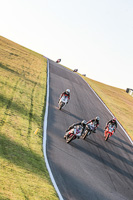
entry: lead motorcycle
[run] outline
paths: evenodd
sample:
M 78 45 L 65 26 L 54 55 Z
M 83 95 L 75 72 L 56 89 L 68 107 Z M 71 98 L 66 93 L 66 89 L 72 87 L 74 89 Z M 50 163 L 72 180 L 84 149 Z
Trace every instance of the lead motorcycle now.
M 66 138 L 66 143 L 69 143 L 73 140 L 77 138 L 79 139 L 81 135 L 82 129 L 80 126 L 73 126 L 75 127 L 71 129 L 65 133 L 64 138 L 65 140 Z
M 58 107 L 60 111 L 68 102 L 68 97 L 64 95 L 60 98 L 60 99 L 58 103 Z
M 104 133 L 104 138 L 106 142 L 109 138 L 110 137 L 114 134 L 115 129 L 115 125 L 109 124 L 108 125 L 105 130 Z

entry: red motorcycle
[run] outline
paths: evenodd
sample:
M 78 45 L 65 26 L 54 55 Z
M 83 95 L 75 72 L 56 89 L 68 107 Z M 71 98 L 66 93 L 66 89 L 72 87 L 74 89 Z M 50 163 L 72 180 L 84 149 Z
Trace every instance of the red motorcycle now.
M 115 130 L 115 125 L 109 124 L 108 125 L 105 130 L 104 133 L 104 137 L 106 142 L 109 138 L 110 137 L 114 134 Z
M 55 62 L 58 63 L 62 62 L 61 61 L 61 59 L 59 59 Z
M 83 128 L 79 127 L 75 126 L 75 127 L 66 132 L 65 136 L 64 134 L 64 139 L 66 139 L 66 143 L 69 143 L 73 140 L 77 138 L 79 139 L 81 135 L 82 129 Z

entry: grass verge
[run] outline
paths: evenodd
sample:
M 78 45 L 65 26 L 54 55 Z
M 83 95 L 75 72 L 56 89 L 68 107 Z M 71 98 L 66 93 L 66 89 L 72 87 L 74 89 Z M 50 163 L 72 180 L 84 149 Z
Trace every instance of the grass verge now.
M 49 200 L 57 200 L 58 198 L 56 193 L 53 187 L 46 168 L 43 155 L 42 146 L 43 120 L 45 109 L 46 85 L 46 73 L 47 60 L 41 55 L 23 47 L 5 38 L 0 36 L 0 101 L 0 175 L 0 199 L 5 200 L 17 200 L 15 199 L 24 200 L 24 199 L 31 200 L 38 200 L 42 199 Z M 37 134 L 33 133 L 38 129 Z
M 82 77 L 91 87 L 97 94 L 102 100 L 109 109 L 117 119 L 126 131 L 133 142 L 133 128 L 132 124 L 133 120 L 133 97 L 127 93 L 126 92 L 125 90 L 107 85 L 97 81 L 93 80 L 78 73 L 78 75 Z M 69 68 L 62 65 L 64 67 L 72 71 L 74 71 L 73 70 Z
M 82 76 L 84 79 L 93 89 L 103 101 L 120 123 L 127 132 L 131 139 L 133 140 L 133 128 L 132 124 L 133 118 L 133 97 L 128 94 L 125 90 L 110 86 L 91 79 L 86 77 Z

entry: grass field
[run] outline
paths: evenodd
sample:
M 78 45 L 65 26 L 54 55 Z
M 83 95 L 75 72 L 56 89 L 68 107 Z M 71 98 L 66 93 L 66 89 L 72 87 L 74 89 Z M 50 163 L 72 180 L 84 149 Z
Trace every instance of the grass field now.
M 43 120 L 45 109 L 46 87 L 46 72 L 47 60 L 41 55 L 17 44 L 0 36 L 0 200 L 57 200 L 58 198 L 56 193 L 53 187 L 46 168 L 43 155 L 42 144 L 43 124 Z M 133 113 L 133 98 L 123 90 L 103 84 L 85 77 L 83 77 L 97 93 L 116 117 L 133 140 L 133 129 L 132 125 Z M 35 135 L 35 132 L 38 128 L 38 131 Z
M 133 142 L 133 125 L 132 127 L 133 119 L 133 97 L 127 93 L 126 92 L 125 90 L 107 85 L 97 81 L 93 80 L 78 73 L 92 88 L 102 100 L 113 114 L 117 119 L 126 131 Z M 72 71 L 74 71 L 73 70 L 67 67 L 66 68 L 68 69 Z
M 42 146 L 43 120 L 45 109 L 46 83 L 46 73 L 47 60 L 41 55 L 23 47 L 15 43 L 0 36 L 0 200 L 45 200 L 57 200 L 58 198 L 56 193 L 51 183 L 48 172 L 47 172 L 44 160 Z M 37 135 L 34 132 L 38 129 Z
M 127 132 L 131 139 L 133 140 L 133 97 L 128 94 L 125 90 L 114 87 L 98 82 L 86 77 L 82 76 L 89 84 L 99 96 L 103 101 L 106 105 L 111 111 Z

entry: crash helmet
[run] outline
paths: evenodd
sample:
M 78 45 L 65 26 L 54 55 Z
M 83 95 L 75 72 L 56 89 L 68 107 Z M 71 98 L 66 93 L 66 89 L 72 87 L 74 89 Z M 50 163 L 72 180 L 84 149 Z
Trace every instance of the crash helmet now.
M 99 121 L 100 119 L 98 115 L 95 119 L 95 120 Z
M 116 118 L 114 117 L 112 121 L 112 122 L 116 122 Z
M 82 120 L 81 125 L 86 125 L 88 123 L 84 120 Z
M 70 94 L 70 89 L 66 89 L 66 93 L 69 94 Z

